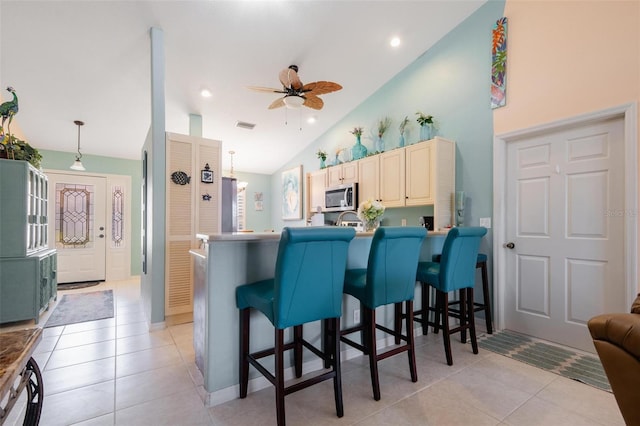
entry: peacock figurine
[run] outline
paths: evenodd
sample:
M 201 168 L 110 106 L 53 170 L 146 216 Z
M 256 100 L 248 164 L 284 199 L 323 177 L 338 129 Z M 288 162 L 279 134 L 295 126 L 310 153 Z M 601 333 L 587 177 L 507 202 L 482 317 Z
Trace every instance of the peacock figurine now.
M 16 115 L 19 109 L 18 102 L 18 98 L 13 87 L 7 87 L 7 91 L 8 91 L 13 95 L 13 99 L 4 103 L 0 104 L 0 114 L 2 118 L 1 128 L 2 130 L 2 140 L 3 145 L 7 145 L 3 148 L 8 150 L 7 157 L 13 154 L 10 127 L 10 125 L 14 115 Z M 6 133 L 4 130 L 5 123 L 8 118 L 7 129 Z

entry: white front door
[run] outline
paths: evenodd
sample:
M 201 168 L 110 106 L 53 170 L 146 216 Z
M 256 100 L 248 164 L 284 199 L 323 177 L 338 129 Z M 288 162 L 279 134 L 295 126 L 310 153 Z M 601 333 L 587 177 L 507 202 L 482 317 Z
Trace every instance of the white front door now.
M 55 222 L 49 224 L 49 239 L 57 250 L 58 262 L 58 283 L 80 282 L 87 281 L 104 281 L 106 277 L 106 208 L 105 204 L 106 186 L 106 178 L 100 177 L 84 176 L 80 174 L 70 174 L 48 173 L 49 183 L 49 204 L 50 212 L 49 217 Z
M 506 278 L 504 300 L 505 328 L 569 346 L 593 352 L 592 340 L 586 326 L 590 318 L 601 313 L 626 311 L 625 253 L 624 146 L 623 119 L 617 118 L 522 139 L 507 145 L 506 194 L 506 238 L 514 247 L 506 253 Z

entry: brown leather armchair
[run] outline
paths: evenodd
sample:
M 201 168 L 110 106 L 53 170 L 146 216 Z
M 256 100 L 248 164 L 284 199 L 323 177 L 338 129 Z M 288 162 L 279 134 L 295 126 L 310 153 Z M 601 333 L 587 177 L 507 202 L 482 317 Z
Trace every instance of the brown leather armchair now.
M 593 338 L 595 347 L 602 363 L 622 415 L 627 425 L 640 425 L 640 293 L 632 305 L 631 313 L 617 313 L 600 315 L 589 320 L 588 327 Z

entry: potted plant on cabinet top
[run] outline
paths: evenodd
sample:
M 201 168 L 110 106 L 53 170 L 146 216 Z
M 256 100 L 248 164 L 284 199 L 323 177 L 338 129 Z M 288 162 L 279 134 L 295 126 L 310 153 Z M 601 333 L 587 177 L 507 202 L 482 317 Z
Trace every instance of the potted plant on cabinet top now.
M 432 138 L 433 124 L 434 126 L 433 116 L 424 114 L 421 112 L 417 112 L 418 118 L 415 120 L 421 125 L 420 132 L 420 140 L 429 140 Z

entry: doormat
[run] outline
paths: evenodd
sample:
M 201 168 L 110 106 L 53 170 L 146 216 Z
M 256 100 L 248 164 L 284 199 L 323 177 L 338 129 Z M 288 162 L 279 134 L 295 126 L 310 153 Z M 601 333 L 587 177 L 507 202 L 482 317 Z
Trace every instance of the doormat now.
M 87 282 L 82 282 L 62 283 L 58 283 L 57 286 L 58 290 L 68 290 L 79 289 L 96 286 L 100 284 L 102 282 L 100 281 L 85 281 Z
M 110 318 L 114 316 L 113 296 L 112 290 L 72 294 L 65 294 L 55 308 L 44 327 L 45 328 L 71 324 L 102 319 L 106 318 Z
M 589 385 L 608 392 L 612 392 L 609 382 L 600 361 L 597 356 L 574 352 L 571 349 L 554 345 L 510 331 L 504 330 L 491 335 L 487 334 L 478 338 L 478 344 L 482 348 L 534 366 Z

